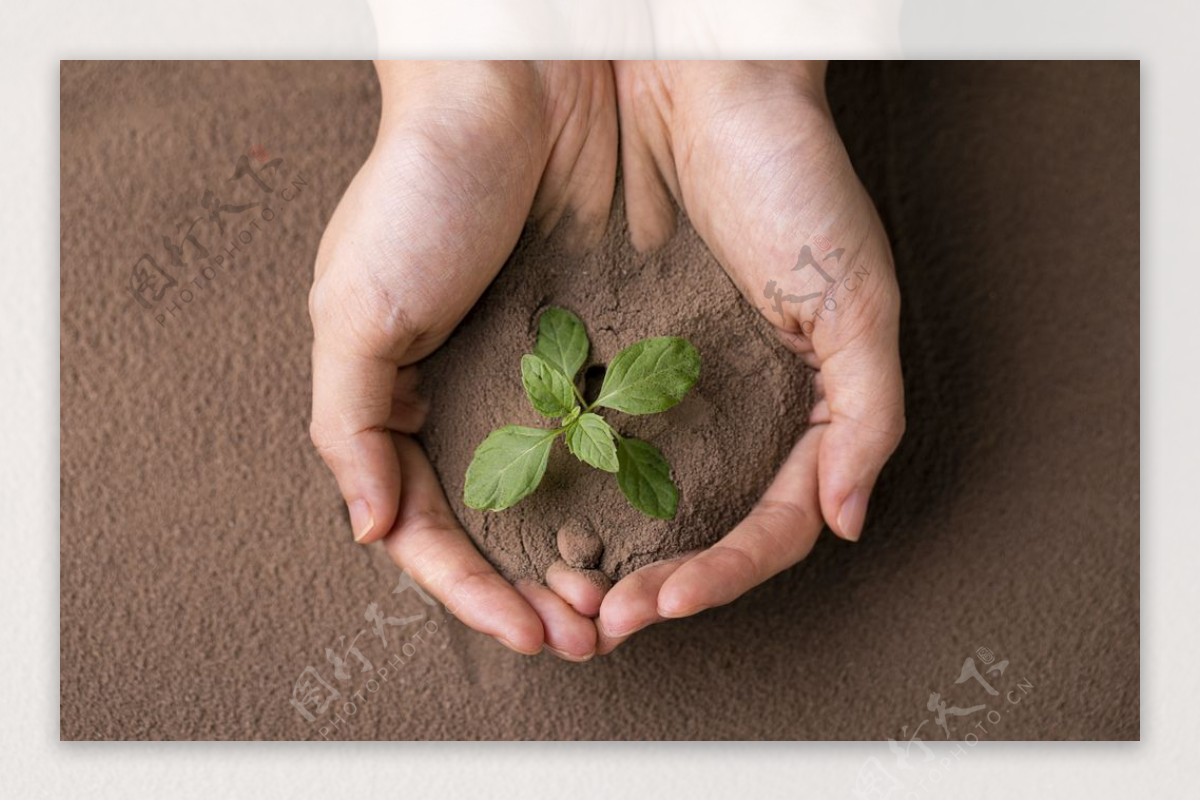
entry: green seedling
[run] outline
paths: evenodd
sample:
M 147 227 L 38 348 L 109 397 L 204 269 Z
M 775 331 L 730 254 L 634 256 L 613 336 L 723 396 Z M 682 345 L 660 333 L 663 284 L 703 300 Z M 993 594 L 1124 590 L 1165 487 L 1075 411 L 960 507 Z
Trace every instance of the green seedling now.
M 670 521 L 676 514 L 679 492 L 670 475 L 670 466 L 655 445 L 619 434 L 594 410 L 607 408 L 638 416 L 661 412 L 675 406 L 699 379 L 700 353 L 681 337 L 658 337 L 642 340 L 620 351 L 608 366 L 598 396 L 589 403 L 577 387 L 576 378 L 587 358 L 590 346 L 585 327 L 575 314 L 552 306 L 541 315 L 535 350 L 521 358 L 521 378 L 528 398 L 538 414 L 560 421 L 555 429 L 508 425 L 491 432 L 476 450 L 466 474 L 464 501 L 471 508 L 494 511 L 510 508 L 535 490 L 542 481 L 554 441 L 562 436 L 569 451 L 586 464 L 616 476 L 617 484 L 633 507 L 650 516 Z

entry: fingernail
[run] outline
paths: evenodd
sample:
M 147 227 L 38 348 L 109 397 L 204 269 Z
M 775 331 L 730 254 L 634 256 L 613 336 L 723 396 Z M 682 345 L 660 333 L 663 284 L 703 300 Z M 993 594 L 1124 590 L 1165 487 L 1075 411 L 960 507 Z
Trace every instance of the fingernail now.
M 544 648 L 559 658 L 569 662 L 580 663 L 591 660 L 596 655 L 594 651 L 582 656 L 574 655 L 547 645 Z
M 852 541 L 856 541 L 860 538 L 866 515 L 868 500 L 868 495 L 866 491 L 860 489 L 852 492 L 844 501 L 838 515 L 838 527 L 843 538 Z
M 368 503 L 364 500 L 359 499 L 352 502 L 349 507 L 353 535 L 356 542 L 361 542 L 371 531 L 374 525 L 374 520 Z
M 541 644 L 536 650 L 531 651 L 517 647 L 512 641 L 505 637 L 497 635 L 494 638 L 505 647 L 521 655 L 532 656 L 540 653 L 542 649 Z

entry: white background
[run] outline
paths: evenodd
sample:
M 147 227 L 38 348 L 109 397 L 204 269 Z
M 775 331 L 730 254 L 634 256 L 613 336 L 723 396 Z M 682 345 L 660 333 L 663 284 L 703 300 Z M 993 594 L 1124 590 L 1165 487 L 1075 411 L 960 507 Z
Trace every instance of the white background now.
M 955 762 L 927 791 L 939 796 L 1174 796 L 1200 793 L 1200 763 L 1192 732 L 1200 713 L 1200 658 L 1195 625 L 1200 603 L 1197 491 L 1200 414 L 1195 301 L 1200 297 L 1200 161 L 1197 157 L 1200 4 L 1184 2 L 966 2 L 959 0 L 776 2 L 589 1 L 511 0 L 490 5 L 441 0 L 393 5 L 279 0 L 82 4 L 0 1 L 0 228 L 4 240 L 0 276 L 0 509 L 0 792 L 20 796 L 404 796 L 417 795 L 620 796 L 853 795 L 864 760 L 887 755 L 880 743 L 554 744 L 277 743 L 233 744 L 59 743 L 58 727 L 58 60 L 76 58 L 315 58 L 432 55 L 764 56 L 781 57 L 1129 58 L 1142 60 L 1142 722 L 1142 743 L 983 743 Z

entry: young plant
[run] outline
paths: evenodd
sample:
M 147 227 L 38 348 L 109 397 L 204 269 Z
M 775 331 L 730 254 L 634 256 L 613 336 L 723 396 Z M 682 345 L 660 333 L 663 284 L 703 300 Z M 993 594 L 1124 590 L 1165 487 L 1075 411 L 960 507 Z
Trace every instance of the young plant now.
M 541 315 L 535 350 L 521 358 L 522 383 L 533 407 L 543 416 L 559 420 L 558 427 L 546 429 L 511 425 L 492 431 L 478 447 L 465 475 L 464 501 L 471 508 L 498 511 L 513 506 L 536 489 L 544 476 L 553 442 L 562 435 L 569 451 L 582 461 L 602 471 L 616 474 L 617 484 L 633 507 L 652 517 L 669 520 L 676 515 L 679 493 L 670 476 L 670 467 L 660 451 L 649 442 L 619 435 L 594 409 L 608 408 L 634 415 L 662 412 L 677 404 L 699 378 L 700 358 L 697 349 L 681 337 L 659 337 L 642 340 L 620 351 L 609 364 L 597 397 L 589 404 L 578 389 L 576 377 L 587 358 L 590 345 L 583 323 L 571 312 L 552 306 Z

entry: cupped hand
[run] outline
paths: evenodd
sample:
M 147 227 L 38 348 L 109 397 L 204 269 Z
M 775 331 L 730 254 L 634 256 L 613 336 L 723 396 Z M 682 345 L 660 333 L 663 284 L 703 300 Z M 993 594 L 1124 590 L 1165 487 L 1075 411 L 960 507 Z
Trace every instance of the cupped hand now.
M 643 568 L 614 585 L 599 608 L 599 654 L 610 651 L 637 630 L 664 619 L 684 617 L 728 602 L 805 557 L 825 524 L 847 541 L 859 539 L 875 479 L 901 438 L 905 425 L 898 341 L 899 296 L 888 241 L 872 202 L 854 172 L 824 97 L 824 65 L 819 63 L 614 63 L 621 127 L 621 156 L 628 222 L 635 246 L 646 250 L 663 244 L 672 234 L 678 204 L 744 296 L 772 322 L 784 343 L 816 370 L 817 402 L 806 430 L 764 495 L 742 523 L 707 550 Z
M 410 437 L 421 426 L 427 407 L 417 393 L 416 363 L 442 344 L 505 263 L 527 220 L 579 247 L 598 241 L 605 227 L 614 190 L 617 138 L 612 70 L 608 63 L 500 64 L 378 63 L 383 108 L 375 147 L 339 203 L 320 244 L 309 305 L 314 330 L 312 440 L 333 473 L 349 509 L 355 539 L 364 543 L 384 539 L 392 558 L 464 623 L 523 653 L 535 653 L 544 645 L 566 658 L 587 659 L 596 648 L 596 625 L 547 588 L 531 583 L 513 587 L 491 567 L 462 530 L 420 445 Z

